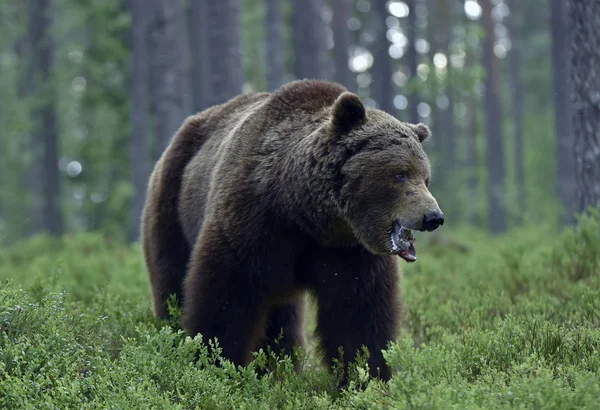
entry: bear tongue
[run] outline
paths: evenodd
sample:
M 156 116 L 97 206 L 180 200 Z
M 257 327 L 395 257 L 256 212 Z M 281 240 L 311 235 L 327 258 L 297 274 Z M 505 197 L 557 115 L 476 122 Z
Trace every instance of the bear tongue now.
M 417 261 L 416 250 L 413 244 L 411 243 L 408 249 L 402 251 L 398 253 L 398 256 L 402 258 L 407 262 L 413 262 Z
M 391 237 L 392 245 L 394 253 L 408 262 L 413 262 L 417 259 L 416 255 L 416 251 L 413 244 L 414 239 L 410 230 L 403 227 L 396 221 L 394 221 Z

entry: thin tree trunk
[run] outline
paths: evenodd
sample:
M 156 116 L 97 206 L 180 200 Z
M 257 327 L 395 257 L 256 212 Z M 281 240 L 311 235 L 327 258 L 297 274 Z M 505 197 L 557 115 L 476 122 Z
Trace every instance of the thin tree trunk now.
M 13 46 L 19 71 L 17 87 L 17 97 L 21 103 L 31 94 L 32 77 L 30 73 L 33 65 L 31 56 L 27 46 L 30 42 L 31 20 L 29 14 L 36 11 L 26 9 L 27 4 L 21 3 L 16 9 L 14 16 L 3 16 L 1 24 L 8 18 L 14 18 L 21 22 L 25 23 L 27 30 L 16 38 Z M 28 200 L 23 200 L 23 206 L 26 208 L 30 218 L 34 215 L 34 211 L 32 199 L 34 192 L 28 182 L 31 178 L 32 174 L 33 163 L 26 163 L 24 167 L 19 172 L 18 180 L 21 184 L 28 192 L 29 196 Z M 29 151 L 29 156 L 33 155 L 29 147 L 33 145 L 31 136 L 29 141 L 22 145 L 25 150 Z M 1 171 L 0 177 L 7 183 L 6 175 L 7 162 Z M 29 233 L 33 233 L 32 224 L 27 222 Z M 2 105 L 7 106 L 8 99 L 2 98 Z M 3 197 L 0 201 L 0 206 L 4 205 Z M 5 192 L 4 187 L 0 187 L 0 192 Z M 41 230 L 41 226 L 37 226 L 37 231 Z M 27 169 L 30 172 L 20 172 Z M 7 205 L 3 214 L 7 212 Z
M 407 0 L 406 3 L 409 8 L 409 14 L 407 18 L 407 52 L 406 59 L 407 57 L 408 74 L 409 80 L 417 79 L 417 71 L 418 59 L 415 44 L 417 36 L 416 0 Z M 419 96 L 417 91 L 411 91 L 408 96 L 408 104 L 409 122 L 416 123 L 420 121 L 417 108 L 419 101 Z
M 373 96 L 380 109 L 392 115 L 397 114 L 393 102 L 395 94 L 395 88 L 392 79 L 392 62 L 389 53 L 389 49 L 390 43 L 386 36 L 387 28 L 386 19 L 389 15 L 386 5 L 387 0 L 372 0 L 372 13 L 376 34 L 376 40 L 374 43 L 374 62 L 371 71 L 372 82 L 370 87 L 373 91 Z
M 292 0 L 292 17 L 293 39 L 294 57 L 295 57 L 293 69 L 294 75 L 297 79 L 330 79 L 330 64 L 326 41 L 327 36 L 325 24 L 323 18 L 324 0 Z
M 57 236 L 63 233 L 63 222 L 60 207 L 60 171 L 58 166 L 59 156 L 59 144 L 55 108 L 55 92 L 52 79 L 52 71 L 54 56 L 54 43 L 50 30 L 53 14 L 53 4 L 51 0 L 36 0 L 31 7 L 30 24 L 30 48 L 32 55 L 32 67 L 34 90 L 36 97 L 35 106 L 31 113 L 33 126 L 32 147 L 34 156 L 30 178 L 31 187 L 34 195 L 33 199 L 40 201 L 41 209 L 34 205 L 32 227 L 35 233 L 41 228 L 52 235 Z M 37 167 L 37 162 L 41 163 L 42 167 Z
M 554 118 L 556 133 L 556 173 L 557 191 L 563 205 L 562 223 L 569 225 L 575 223 L 575 217 L 578 207 L 575 200 L 576 192 L 574 146 L 573 134 L 570 121 L 570 116 L 565 114 L 571 112 L 570 101 L 571 90 L 569 75 L 567 68 L 569 64 L 568 59 L 568 36 L 564 34 L 568 32 L 565 0 L 550 0 L 550 27 L 552 42 L 552 57 L 554 104 Z
M 466 145 L 467 186 L 469 197 L 473 198 L 477 197 L 478 180 L 477 175 L 477 145 L 478 125 L 477 116 L 479 104 L 474 90 L 470 90 L 467 100 L 466 125 L 465 129 Z M 468 218 L 472 225 L 477 225 L 477 213 L 472 203 L 469 203 Z M 466 55 L 465 67 L 469 68 L 473 66 L 473 53 L 467 52 Z
M 511 87 L 511 96 L 514 133 L 514 157 L 516 174 L 518 211 L 519 218 L 518 223 L 522 222 L 522 216 L 526 211 L 526 198 L 525 181 L 524 158 L 523 121 L 523 88 L 521 78 L 520 36 L 518 23 L 516 20 L 519 14 L 517 5 L 519 0 L 510 0 L 509 4 L 510 10 L 510 15 L 506 22 L 507 28 L 511 37 L 512 47 L 508 55 L 509 75 Z
M 443 113 L 443 127 L 446 138 L 446 146 L 447 150 L 444 156 L 446 171 L 450 173 L 447 179 L 453 184 L 456 180 L 453 174 L 456 168 L 456 127 L 454 119 L 454 93 L 452 81 L 452 68 L 450 63 L 451 47 L 453 34 L 452 25 L 452 8 L 449 0 L 442 0 L 439 5 L 440 25 L 440 40 L 441 45 L 440 50 L 447 58 L 446 73 L 446 80 L 444 92 L 448 102 L 448 106 Z
M 579 212 L 584 212 L 591 206 L 597 206 L 600 202 L 600 73 L 598 69 L 600 65 L 600 3 L 596 0 L 569 0 L 569 21 L 571 61 L 571 79 L 573 88 L 571 98 L 571 117 L 574 139 L 576 175 L 578 193 L 577 198 Z
M 40 233 L 44 230 L 43 209 L 42 200 L 43 196 L 41 179 L 43 174 L 42 165 L 42 147 L 44 142 L 41 135 L 42 127 L 37 113 L 34 109 L 34 103 L 39 103 L 39 99 L 32 96 L 40 93 L 39 69 L 40 65 L 40 57 L 38 52 L 44 39 L 43 24 L 43 11 L 39 6 L 39 0 L 37 0 L 29 7 L 28 26 L 26 41 L 17 43 L 16 48 L 17 54 L 28 61 L 22 75 L 18 90 L 18 94 L 20 98 L 29 100 L 31 122 L 29 144 L 29 155 L 30 159 L 27 170 L 26 183 L 30 195 L 29 208 L 29 235 Z
M 140 218 L 144 204 L 147 181 L 150 171 L 147 123 L 149 119 L 148 114 L 149 57 L 147 45 L 149 16 L 143 0 L 130 0 L 130 9 L 132 17 L 131 33 L 132 37 L 132 75 L 131 79 L 132 89 L 132 131 L 129 154 L 132 167 L 132 181 L 134 188 L 134 192 L 130 226 L 128 234 L 130 241 L 138 241 L 140 233 Z
M 266 32 L 267 36 L 266 40 L 267 56 L 267 86 L 270 91 L 277 89 L 284 83 L 285 69 L 285 56 L 283 36 L 283 28 L 281 4 L 281 0 L 266 0 L 266 6 L 267 10 L 266 15 Z
M 347 26 L 347 23 L 351 15 L 352 5 L 350 0 L 335 0 L 333 11 L 333 28 L 335 47 L 335 80 L 351 91 L 354 91 L 356 87 L 354 76 L 349 67 L 349 49 L 351 45 L 351 33 Z
M 430 150 L 432 158 L 432 174 L 436 176 L 432 180 L 432 189 L 439 193 L 438 196 L 442 197 L 447 187 L 445 175 L 443 171 L 444 139 L 444 130 L 442 127 L 443 122 L 441 111 L 437 105 L 437 98 L 439 94 L 439 84 L 435 72 L 430 72 L 427 78 L 426 84 L 429 90 L 430 99 L 428 102 L 430 106 L 430 127 L 434 137 L 431 142 L 432 146 Z M 430 45 L 428 53 L 429 61 L 432 61 L 436 51 L 439 47 L 439 25 L 432 19 L 427 25 L 425 34 Z M 423 5 L 427 7 L 429 16 L 433 16 L 437 15 L 437 0 L 421 0 Z
M 504 205 L 505 187 L 505 173 L 502 112 L 499 89 L 499 76 L 496 58 L 493 51 L 495 39 L 494 34 L 494 24 L 491 13 L 492 9 L 491 0 L 481 0 L 482 16 L 485 35 L 483 46 L 483 63 L 486 74 L 484 80 L 485 90 L 484 103 L 486 114 L 488 182 L 487 191 L 488 205 L 489 228 L 494 234 L 504 231 L 506 227 L 506 214 Z
M 153 50 L 151 54 L 153 61 L 152 68 L 154 72 L 151 79 L 157 83 L 152 84 L 152 94 L 156 117 L 154 121 L 156 125 L 156 133 L 159 151 L 162 152 L 166 147 L 184 119 L 191 113 L 191 99 L 188 56 L 189 52 L 186 27 L 185 11 L 182 0 L 172 0 L 168 1 L 154 0 L 153 26 L 151 32 L 153 36 Z
M 240 9 L 239 2 L 235 0 L 208 1 L 208 13 L 211 24 L 209 31 L 209 42 L 211 49 L 210 63 L 211 67 L 211 74 L 212 104 L 220 104 L 241 93 L 244 80 L 241 51 L 240 28 Z
M 207 0 L 192 0 L 189 5 L 190 9 L 190 19 L 189 23 L 190 41 L 190 46 L 192 61 L 192 66 L 193 110 L 199 112 L 209 107 L 211 101 L 210 74 L 210 49 L 208 36 L 211 23 L 208 18 L 207 11 Z
M 40 80 L 45 84 L 44 100 L 44 106 L 41 111 L 41 115 L 44 132 L 44 158 L 43 162 L 44 168 L 44 219 L 47 231 L 52 235 L 57 236 L 63 233 L 63 223 L 60 205 L 61 179 L 59 167 L 59 142 L 55 103 L 56 97 L 52 79 L 52 71 L 54 56 L 54 43 L 49 32 L 51 21 L 50 13 L 52 5 L 50 0 L 41 0 L 41 9 L 47 12 L 44 18 L 45 45 L 40 52 L 41 74 Z

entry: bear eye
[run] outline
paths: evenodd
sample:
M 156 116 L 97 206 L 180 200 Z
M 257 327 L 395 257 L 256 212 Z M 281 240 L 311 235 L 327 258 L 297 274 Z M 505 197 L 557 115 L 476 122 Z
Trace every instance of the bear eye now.
M 430 182 L 430 178 L 426 178 L 425 183 L 426 187 L 429 187 Z
M 395 178 L 396 182 L 403 183 L 405 183 L 408 179 L 408 177 L 406 173 L 400 173 L 395 176 Z

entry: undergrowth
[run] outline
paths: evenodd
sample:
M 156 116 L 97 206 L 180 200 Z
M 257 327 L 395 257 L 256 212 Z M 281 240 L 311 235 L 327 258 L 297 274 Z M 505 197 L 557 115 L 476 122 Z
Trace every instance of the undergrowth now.
M 268 352 L 257 352 L 254 364 L 238 369 L 220 358 L 218 345 L 187 337 L 178 328 L 152 318 L 148 284 L 139 246 L 129 247 L 96 234 L 80 234 L 56 240 L 40 236 L 12 246 L 0 253 L 0 409 L 43 408 L 164 408 L 237 409 L 458 408 L 462 409 L 539 408 L 574 409 L 597 408 L 600 397 L 600 211 L 582 219 L 579 228 L 557 233 L 550 229 L 524 227 L 493 239 L 478 231 L 441 232 L 418 237 L 419 261 L 412 265 L 402 264 L 405 325 L 400 339 L 384 352 L 395 374 L 390 382 L 368 381 L 364 362 L 356 363 L 349 388 L 335 391 L 336 379 L 319 365 L 310 346 L 305 353 L 305 369 L 297 375 L 289 357 L 276 357 Z

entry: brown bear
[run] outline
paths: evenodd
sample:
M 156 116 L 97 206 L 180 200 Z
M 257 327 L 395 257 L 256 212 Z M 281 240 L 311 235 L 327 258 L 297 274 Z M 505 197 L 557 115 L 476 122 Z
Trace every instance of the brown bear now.
M 417 260 L 411 230 L 432 231 L 445 222 L 441 209 L 429 190 L 430 164 L 421 144 L 431 133 L 425 124 L 406 124 L 382 111 L 365 107 L 358 96 L 335 83 L 302 79 L 288 84 L 273 93 L 246 94 L 187 118 L 156 165 L 149 184 L 142 222 L 143 247 L 152 289 L 155 313 L 158 318 L 168 318 L 167 300 L 172 293 L 182 300 L 182 327 L 192 335 L 202 333 L 204 340 L 217 338 L 224 357 L 241 366 L 250 362 L 252 351 L 270 344 L 283 332 L 278 346 L 288 352 L 303 343 L 302 328 L 304 292 L 313 292 L 318 303 L 317 331 L 325 358 L 330 365 L 342 346 L 344 363 L 352 362 L 363 345 L 368 348 L 370 373 L 387 380 L 391 375 L 381 352 L 396 336 L 399 324 L 399 257 L 409 262 Z

